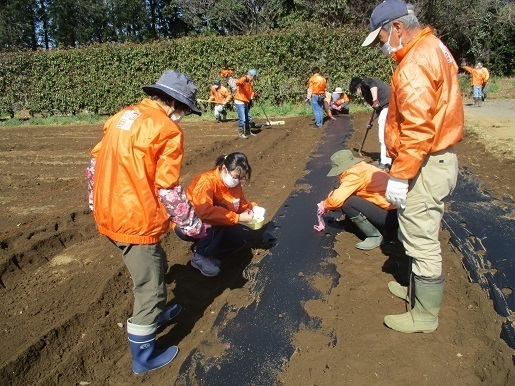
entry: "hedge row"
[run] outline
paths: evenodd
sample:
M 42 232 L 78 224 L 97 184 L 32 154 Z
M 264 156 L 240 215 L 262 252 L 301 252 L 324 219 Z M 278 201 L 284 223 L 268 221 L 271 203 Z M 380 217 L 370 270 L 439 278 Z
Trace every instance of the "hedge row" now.
M 328 80 L 328 88 L 342 87 L 347 89 L 351 76 L 368 76 L 388 80 L 393 68 L 393 62 L 381 54 L 380 50 L 360 47 L 365 35 L 364 31 L 350 27 L 341 29 L 325 29 L 307 23 L 288 30 L 252 36 L 183 38 L 171 41 L 140 45 L 130 44 L 105 44 L 79 49 L 10 53 L 0 54 L 0 115 L 13 115 L 18 110 L 28 110 L 31 115 L 67 115 L 82 112 L 92 112 L 100 114 L 112 114 L 124 106 L 136 102 L 144 96 L 141 86 L 154 83 L 165 69 L 175 69 L 185 72 L 193 78 L 199 89 L 198 98 L 207 98 L 212 80 L 218 78 L 223 63 L 227 63 L 238 75 L 242 75 L 250 68 L 256 68 L 260 74 L 255 86 L 266 102 L 279 104 L 283 102 L 300 102 L 305 96 L 307 83 L 312 66 L 317 65 Z

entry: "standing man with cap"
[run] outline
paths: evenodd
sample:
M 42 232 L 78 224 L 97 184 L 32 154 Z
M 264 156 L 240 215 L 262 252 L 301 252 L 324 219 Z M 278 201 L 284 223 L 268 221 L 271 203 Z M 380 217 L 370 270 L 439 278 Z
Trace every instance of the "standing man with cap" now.
M 213 108 L 215 118 L 217 122 L 221 122 L 226 120 L 227 113 L 226 106 L 232 99 L 232 94 L 225 87 L 220 85 L 220 80 L 214 80 L 210 92 L 209 102 L 215 102 L 214 110 Z
M 438 315 L 442 304 L 444 281 L 440 243 L 438 237 L 444 210 L 444 201 L 452 192 L 456 184 L 458 169 L 457 157 L 453 146 L 462 139 L 463 123 L 463 109 L 460 89 L 457 76 L 458 66 L 446 46 L 427 28 L 422 29 L 412 10 L 401 0 L 387 0 L 375 8 L 370 19 L 370 33 L 362 45 L 370 46 L 378 43 L 383 52 L 399 63 L 391 79 L 391 93 L 385 133 L 387 148 L 393 160 L 386 192 L 386 199 L 398 208 L 399 236 L 411 260 L 412 278 L 409 288 L 393 281 L 388 286 L 392 294 L 410 302 L 414 297 L 414 307 L 406 313 L 398 315 L 387 315 L 384 319 L 385 324 L 392 329 L 405 333 L 420 332 L 432 332 L 438 327 Z
M 340 209 L 356 226 L 365 236 L 365 240 L 356 244 L 356 248 L 363 250 L 371 250 L 383 244 L 383 234 L 397 231 L 398 226 L 396 209 L 385 199 L 385 193 L 389 177 L 387 173 L 373 165 L 368 164 L 360 158 L 354 157 L 350 150 L 340 150 L 331 155 L 331 168 L 327 176 L 330 177 L 339 175 L 340 181 L 339 187 L 332 191 L 326 199 L 318 204 L 318 213 L 323 214 L 327 211 L 335 211 Z
M 322 76 L 318 67 L 312 67 L 312 75 L 308 82 L 308 87 L 306 101 L 311 101 L 313 112 L 315 119 L 315 123 L 314 127 L 317 128 L 321 127 L 323 123 L 324 99 L 326 98 L 326 79 Z
M 388 115 L 388 107 L 390 96 L 390 87 L 382 81 L 371 78 L 367 78 L 363 79 L 355 77 L 351 79 L 349 87 L 350 92 L 363 97 L 368 104 L 374 109 L 375 113 L 373 119 L 377 118 L 378 122 L 378 135 L 380 146 L 380 153 L 379 168 L 388 172 L 391 166 L 392 159 L 387 156 L 387 149 L 385 144 L 384 135 L 387 113 Z
M 132 317 L 126 322 L 132 358 L 132 369 L 137 375 L 160 367 L 172 361 L 178 351 L 176 345 L 160 350 L 155 347 L 156 329 L 176 316 L 182 308 L 177 304 L 166 307 L 167 295 L 165 283 L 165 272 L 167 268 L 167 256 L 160 244 L 160 237 L 168 231 L 171 220 L 177 221 L 185 212 L 186 196 L 179 184 L 179 180 L 183 155 L 183 134 L 178 124 L 183 117 L 191 113 L 202 115 L 195 104 L 197 88 L 188 75 L 175 71 L 165 71 L 156 84 L 143 87 L 143 91 L 149 96 L 136 105 L 126 107 L 108 119 L 103 128 L 104 136 L 91 152 L 93 159 L 90 164 L 93 187 L 91 204 L 99 232 L 109 238 L 120 250 L 133 282 L 134 306 Z M 175 197 L 176 205 L 170 201 L 169 197 Z
M 234 95 L 234 101 L 238 116 L 238 134 L 240 138 L 247 139 L 249 135 L 256 135 L 251 132 L 250 127 L 249 104 L 253 96 L 252 82 L 257 76 L 257 71 L 254 69 L 249 69 L 247 74 L 243 76 L 236 81 L 236 91 Z

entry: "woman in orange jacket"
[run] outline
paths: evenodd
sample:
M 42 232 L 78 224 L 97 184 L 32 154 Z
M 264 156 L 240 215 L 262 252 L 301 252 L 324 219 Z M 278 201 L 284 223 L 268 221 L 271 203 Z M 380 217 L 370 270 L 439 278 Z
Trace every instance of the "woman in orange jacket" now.
M 212 226 L 207 230 L 207 235 L 199 240 L 191 261 L 191 265 L 199 270 L 204 275 L 209 277 L 216 276 L 220 272 L 221 258 L 247 243 L 255 237 L 255 233 L 247 226 L 255 218 L 264 218 L 264 210 L 255 203 L 247 202 L 240 182 L 250 179 L 251 175 L 251 167 L 246 156 L 242 153 L 236 152 L 228 155 L 218 157 L 214 169 L 198 175 L 187 189 L 187 196 L 194 206 L 196 215 L 204 222 Z M 179 237 L 183 238 L 177 230 Z
M 93 157 L 87 170 L 90 207 L 93 211 L 99 232 L 109 238 L 119 249 L 133 281 L 134 304 L 132 316 L 127 321 L 127 329 L 132 357 L 132 368 L 134 373 L 139 374 L 161 367 L 173 360 L 179 350 L 175 345 L 162 350 L 155 347 L 156 329 L 175 317 L 182 310 L 179 304 L 167 305 L 165 274 L 167 267 L 167 256 L 160 243 L 160 237 L 166 233 L 172 220 L 182 227 L 185 233 L 191 235 L 200 229 L 201 223 L 195 216 L 179 183 L 183 152 L 183 134 L 178 124 L 183 117 L 191 113 L 202 115 L 195 104 L 197 88 L 189 76 L 177 71 L 165 71 L 156 84 L 144 86 L 143 90 L 148 96 L 139 103 L 125 108 L 108 119 L 104 125 L 104 136 L 91 152 Z

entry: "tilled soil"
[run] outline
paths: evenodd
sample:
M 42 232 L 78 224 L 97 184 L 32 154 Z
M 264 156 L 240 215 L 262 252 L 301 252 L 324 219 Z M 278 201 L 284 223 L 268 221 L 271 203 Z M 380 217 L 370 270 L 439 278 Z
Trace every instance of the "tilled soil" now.
M 87 207 L 83 170 L 89 159 L 89 151 L 101 137 L 101 126 L 82 126 L 1 128 L 0 161 L 2 168 L 0 183 L 1 222 L 0 227 L 0 337 L 4 348 L 0 352 L 0 378 L 3 384 L 180 384 L 209 384 L 209 380 L 194 379 L 193 375 L 179 373 L 186 355 L 197 347 L 207 357 L 217 357 L 227 349 L 219 340 L 212 326 L 221 308 L 227 303 L 242 307 L 249 301 L 250 283 L 255 275 L 248 264 L 267 258 L 267 251 L 257 247 L 226 260 L 217 278 L 206 278 L 189 265 L 190 245 L 170 234 L 163 238 L 163 245 L 168 255 L 169 269 L 166 276 L 170 301 L 177 301 L 185 308 L 175 322 L 161 331 L 159 344 L 178 344 L 179 356 L 168 366 L 142 376 L 133 376 L 124 323 L 132 310 L 131 280 L 117 249 L 96 231 L 94 221 Z M 323 276 L 308 279 L 324 296 L 305 304 L 306 311 L 322 321 L 320 330 L 302 329 L 291 337 L 296 350 L 276 382 L 290 385 L 399 384 L 515 384 L 511 349 L 499 337 L 501 318 L 478 285 L 470 283 L 462 266 L 460 253 L 454 249 L 445 230 L 440 236 L 447 279 L 439 329 L 433 334 L 403 335 L 389 330 L 382 323 L 384 314 L 404 312 L 404 305 L 388 293 L 386 283 L 403 272 L 405 258 L 398 242 L 370 252 L 359 251 L 353 247 L 359 239 L 349 227 L 338 235 L 334 247 L 338 257 L 331 259 L 341 277 L 337 287 L 328 287 Z M 253 169 L 252 180 L 244 187 L 247 197 L 266 207 L 269 219 L 296 187 L 294 182 L 305 173 L 304 168 L 311 152 L 320 141 L 324 131 L 311 128 L 312 117 L 286 118 L 286 126 L 263 127 L 257 136 L 244 140 L 236 138 L 236 122 L 220 123 L 184 124 L 186 153 L 181 182 L 185 188 L 195 175 L 213 167 L 217 155 L 238 151 L 246 153 Z M 476 136 L 468 136 L 459 146 L 460 162 L 470 167 L 494 194 L 512 196 L 515 182 L 510 173 L 493 173 L 514 165 L 489 155 Z M 355 131 L 347 146 L 352 149 L 359 148 L 369 114 L 353 116 Z M 372 131 L 364 147 L 367 160 L 377 160 L 377 131 Z M 325 124 L 329 131 L 339 120 Z M 329 335 L 338 343 L 327 345 Z

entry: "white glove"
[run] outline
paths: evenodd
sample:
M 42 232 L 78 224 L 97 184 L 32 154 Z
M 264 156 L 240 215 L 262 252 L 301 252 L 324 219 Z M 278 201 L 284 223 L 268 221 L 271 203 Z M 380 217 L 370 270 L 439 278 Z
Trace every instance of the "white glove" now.
M 388 182 L 385 197 L 386 195 L 386 200 L 394 206 L 398 208 L 404 209 L 406 206 L 406 201 L 408 189 L 408 180 L 395 178 L 391 176 Z
M 252 210 L 254 214 L 254 218 L 258 219 L 262 219 L 264 218 L 266 213 L 266 209 L 262 207 L 258 206 L 254 206 Z

